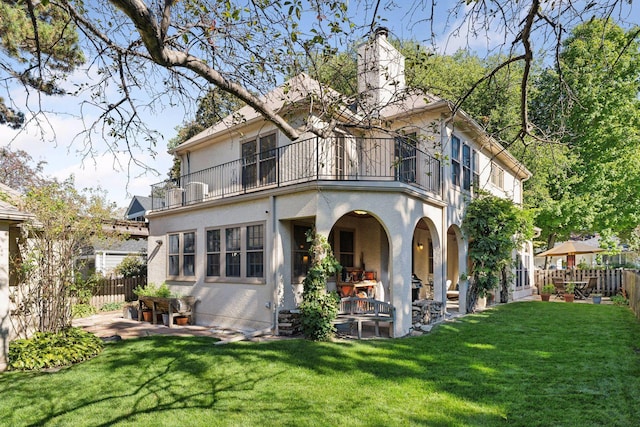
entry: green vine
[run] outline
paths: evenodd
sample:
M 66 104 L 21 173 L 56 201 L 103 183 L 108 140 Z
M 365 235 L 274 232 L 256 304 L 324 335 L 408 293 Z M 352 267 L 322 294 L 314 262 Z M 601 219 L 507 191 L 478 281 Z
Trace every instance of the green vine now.
M 473 312 L 478 298 L 486 296 L 491 290 L 500 287 L 500 302 L 508 302 L 508 267 L 512 264 L 512 251 L 521 249 L 522 245 L 533 237 L 533 223 L 531 213 L 520 209 L 510 200 L 490 195 L 484 195 L 471 201 L 466 210 L 462 225 L 462 229 L 469 243 L 468 248 L 471 265 L 470 274 L 472 278 L 467 295 L 467 311 Z
M 303 282 L 303 301 L 300 306 L 303 331 L 307 338 L 316 341 L 325 341 L 331 339 L 335 333 L 335 327 L 333 323 L 338 311 L 339 297 L 336 292 L 326 292 L 326 280 L 341 270 L 341 266 L 334 256 L 330 246 L 326 238 L 310 230 L 307 234 L 307 241 L 311 243 L 309 251 L 311 262 L 311 266 Z

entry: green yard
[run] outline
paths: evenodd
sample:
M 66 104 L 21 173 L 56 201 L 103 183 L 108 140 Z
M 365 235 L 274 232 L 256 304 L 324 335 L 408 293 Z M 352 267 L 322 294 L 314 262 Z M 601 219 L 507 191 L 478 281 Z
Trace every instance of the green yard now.
M 460 426 L 516 425 L 521 426 L 627 426 L 640 424 L 640 324 L 628 308 L 606 305 L 528 302 L 510 304 L 437 327 L 432 334 L 417 338 L 319 343 L 296 340 L 214 346 L 212 339 L 155 337 L 110 344 L 100 356 L 85 363 L 53 373 L 0 373 L 0 425 L 88 425 L 195 426 L 200 425 L 267 426 L 395 426 L 399 425 Z

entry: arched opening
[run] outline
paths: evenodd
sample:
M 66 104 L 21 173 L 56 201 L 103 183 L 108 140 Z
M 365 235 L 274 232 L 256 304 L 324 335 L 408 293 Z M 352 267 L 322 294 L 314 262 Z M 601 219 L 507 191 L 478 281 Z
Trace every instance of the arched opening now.
M 356 296 L 374 298 L 386 302 L 390 302 L 390 257 L 389 238 L 382 224 L 375 215 L 367 211 L 353 210 L 337 220 L 331 229 L 329 236 L 329 242 L 337 259 L 343 268 L 334 283 L 328 283 L 328 290 L 337 290 L 340 296 Z
M 427 299 L 435 299 L 435 290 L 434 285 L 437 274 L 436 268 L 440 263 L 434 248 L 438 248 L 439 246 L 435 232 L 435 227 L 429 219 L 422 218 L 418 222 L 414 230 L 412 242 L 412 301 Z

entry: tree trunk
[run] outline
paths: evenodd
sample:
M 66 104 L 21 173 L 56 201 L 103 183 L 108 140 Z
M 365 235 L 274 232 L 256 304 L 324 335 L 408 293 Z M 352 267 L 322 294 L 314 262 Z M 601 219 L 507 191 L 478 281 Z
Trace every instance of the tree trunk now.
M 557 233 L 550 233 L 548 237 L 547 244 L 547 249 L 545 250 L 548 250 L 554 247 L 557 235 L 555 234 Z M 545 257 L 544 266 L 545 271 L 548 267 L 548 263 L 549 257 Z
M 501 281 L 500 302 L 503 303 L 507 303 L 509 298 L 509 288 L 507 271 L 506 267 L 503 267 L 501 271 Z

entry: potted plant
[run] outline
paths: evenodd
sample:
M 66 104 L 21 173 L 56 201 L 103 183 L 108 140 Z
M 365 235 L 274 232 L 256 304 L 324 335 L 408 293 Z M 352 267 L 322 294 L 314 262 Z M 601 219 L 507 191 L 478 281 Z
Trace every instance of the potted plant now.
M 542 287 L 541 293 L 541 297 L 542 301 L 550 301 L 550 299 L 551 295 L 555 292 L 555 288 L 553 284 L 547 284 Z
M 594 304 L 600 304 L 602 299 L 602 294 L 598 293 L 592 293 L 591 296 Z
M 568 282 L 570 283 L 565 283 L 565 289 L 564 298 L 565 302 L 573 302 L 574 300 L 574 296 L 575 284 Z

